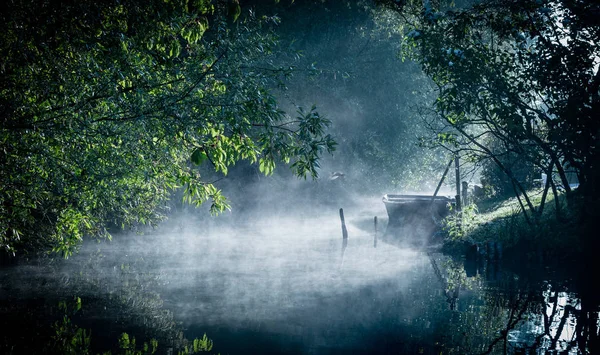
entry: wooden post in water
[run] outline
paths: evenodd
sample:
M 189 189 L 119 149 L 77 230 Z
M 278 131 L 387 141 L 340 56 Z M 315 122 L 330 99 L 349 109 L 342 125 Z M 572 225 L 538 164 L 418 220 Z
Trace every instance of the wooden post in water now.
M 378 232 L 377 227 L 377 216 L 375 216 L 374 219 L 374 248 L 378 247 L 377 246 L 377 237 L 378 239 L 377 232 Z
M 343 208 L 340 208 L 339 212 L 341 221 L 342 233 L 343 242 L 342 245 L 342 259 L 347 246 L 348 240 L 348 236 L 347 229 L 345 223 Z
M 455 168 L 456 188 L 456 198 L 455 196 L 456 202 L 456 208 L 457 212 L 460 212 L 462 208 L 461 207 L 461 190 L 460 171 L 458 154 L 456 154 L 454 159 L 455 163 Z
M 455 161 L 455 167 L 456 189 L 456 195 L 455 199 L 456 203 L 456 208 L 457 226 L 458 230 L 462 230 L 462 215 L 461 211 L 462 209 L 461 192 L 460 169 L 458 153 L 457 152 L 454 159 Z

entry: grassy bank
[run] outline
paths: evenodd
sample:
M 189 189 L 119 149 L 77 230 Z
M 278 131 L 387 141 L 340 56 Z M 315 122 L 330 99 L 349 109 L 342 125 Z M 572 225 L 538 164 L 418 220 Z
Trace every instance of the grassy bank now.
M 536 218 L 531 218 L 529 224 L 516 197 L 504 199 L 486 199 L 467 205 L 462 212 L 447 218 L 444 229 L 445 231 L 444 248 L 449 253 L 460 253 L 472 245 L 484 246 L 491 242 L 501 245 L 505 257 L 533 259 L 571 259 L 579 256 L 582 250 L 579 236 L 578 211 L 578 197 L 576 192 L 568 204 L 565 194 L 558 195 L 558 205 L 551 194 L 548 196 L 541 214 Z M 542 198 L 542 190 L 532 190 L 528 192 L 535 207 L 538 211 Z

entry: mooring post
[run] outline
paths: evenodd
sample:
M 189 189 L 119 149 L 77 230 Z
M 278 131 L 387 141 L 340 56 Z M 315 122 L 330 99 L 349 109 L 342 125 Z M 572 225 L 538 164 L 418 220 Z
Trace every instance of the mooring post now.
M 378 239 L 377 232 L 377 216 L 375 216 L 374 219 L 374 248 L 378 247 L 377 246 L 377 237 Z
M 455 163 L 455 168 L 456 188 L 456 209 L 459 213 L 461 210 L 461 187 L 460 174 L 459 159 L 458 154 L 456 154 L 454 159 Z
M 341 221 L 342 233 L 343 242 L 342 245 L 342 256 L 347 246 L 348 240 L 348 236 L 347 229 L 345 223 L 343 208 L 340 208 L 339 212 Z

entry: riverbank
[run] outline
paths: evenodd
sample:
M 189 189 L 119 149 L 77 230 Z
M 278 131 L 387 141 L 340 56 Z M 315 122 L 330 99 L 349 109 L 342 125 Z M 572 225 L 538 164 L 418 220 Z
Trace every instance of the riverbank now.
M 578 218 L 578 197 L 576 193 L 567 204 L 567 198 L 561 194 L 556 202 L 553 196 L 549 195 L 542 212 L 536 219 L 528 222 L 522 211 L 520 204 L 515 197 L 504 199 L 491 199 L 483 200 L 467 205 L 460 214 L 449 217 L 445 222 L 443 248 L 444 252 L 451 254 L 467 254 L 475 252 L 490 258 L 492 257 L 519 262 L 530 262 L 537 263 L 560 262 L 577 259 L 583 252 L 580 235 L 581 231 Z M 532 190 L 530 194 L 533 205 L 539 210 L 541 202 L 542 190 Z M 496 255 L 486 255 L 492 253 Z

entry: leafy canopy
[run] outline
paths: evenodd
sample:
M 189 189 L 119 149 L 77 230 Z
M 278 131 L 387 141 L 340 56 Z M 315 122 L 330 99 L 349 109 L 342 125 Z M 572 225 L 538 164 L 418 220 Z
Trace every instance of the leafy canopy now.
M 277 161 L 289 162 L 296 175 L 316 175 L 319 154 L 334 151 L 335 143 L 324 131 L 330 122 L 313 109 L 292 119 L 279 108 L 271 91 L 289 71 L 272 66 L 270 59 L 275 42 L 272 30 L 278 19 L 270 17 L 257 18 L 251 11 L 242 14 L 237 2 L 186 0 L 73 1 L 66 2 L 17 0 L 9 2 L 0 16 L 2 27 L 0 34 L 0 163 L 0 247 L 12 253 L 18 248 L 50 248 L 67 256 L 75 249 L 84 234 L 109 236 L 108 227 L 152 223 L 163 217 L 168 207 L 167 202 L 175 189 L 184 188 L 186 202 L 197 204 L 211 200 L 211 211 L 215 213 L 229 208 L 221 191 L 204 178 L 212 171 L 226 175 L 230 166 L 241 160 L 258 163 L 263 174 L 271 174 Z
M 529 162 L 544 172 L 557 172 L 565 189 L 570 191 L 564 167 L 572 168 L 577 173 L 583 192 L 597 201 L 600 194 L 594 183 L 600 175 L 598 160 L 600 156 L 600 124 L 594 113 L 600 111 L 600 28 L 599 24 L 600 7 L 597 2 L 573 0 L 488 0 L 459 8 L 437 1 L 382 1 L 389 7 L 397 9 L 409 24 L 405 31 L 404 55 L 418 61 L 438 87 L 438 97 L 434 106 L 435 113 L 442 119 L 437 127 L 437 137 L 448 138 L 449 133 L 457 139 L 445 140 L 441 144 L 453 143 L 451 149 L 465 151 L 476 159 L 491 159 L 509 177 L 517 193 L 525 196 L 526 203 L 531 207 L 520 180 L 504 162 L 502 157 L 512 155 Z

